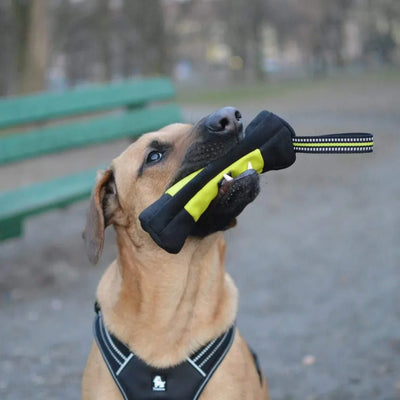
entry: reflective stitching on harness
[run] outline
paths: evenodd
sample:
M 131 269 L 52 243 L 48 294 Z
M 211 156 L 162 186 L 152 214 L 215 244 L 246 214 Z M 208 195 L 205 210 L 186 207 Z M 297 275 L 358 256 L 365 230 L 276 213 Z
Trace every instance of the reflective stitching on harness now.
M 198 390 L 193 399 L 193 400 L 197 400 L 200 395 L 202 392 L 205 386 L 213 375 L 213 374 L 225 357 L 227 353 L 230 349 L 234 339 L 235 335 L 235 328 L 233 328 L 234 330 L 230 340 L 226 348 L 223 353 L 219 359 L 215 364 L 209 373 L 206 379 Z
M 106 346 L 109 352 L 116 362 L 120 365 L 122 364 L 121 362 L 112 351 L 112 350 L 109 346 L 105 338 L 103 331 L 103 328 L 105 331 L 105 328 L 101 320 L 101 315 L 99 315 L 99 324 L 100 332 L 102 339 Z
M 124 362 L 117 371 L 116 373 L 117 377 L 122 371 L 128 363 L 133 356 L 133 353 L 129 353 L 131 354 L 126 358 Z
M 196 356 L 193 360 L 195 362 L 197 362 L 208 350 L 216 341 L 219 338 L 217 338 L 215 339 L 208 344 L 201 352 L 201 353 Z
M 120 391 L 124 398 L 124 400 L 129 400 L 125 392 L 118 381 L 115 377 L 113 371 L 103 350 L 103 347 L 99 345 L 99 343 L 97 340 L 98 348 L 99 348 L 103 358 L 109 370 L 113 377 L 113 378 L 117 385 L 120 390 Z M 97 321 L 97 324 L 99 325 L 100 335 L 101 333 L 101 329 L 100 312 L 99 314 L 99 318 L 95 321 L 95 325 Z M 94 330 L 93 328 L 95 338 L 99 337 L 96 333 L 96 329 L 94 325 Z
M 107 338 L 110 344 L 114 350 L 122 359 L 122 360 L 126 361 L 126 357 L 122 354 L 116 346 L 109 333 L 107 329 L 104 328 Z
M 211 352 L 199 365 L 201 367 L 212 357 L 222 344 L 226 337 L 229 331 L 226 331 L 224 335 L 220 342 L 218 344 Z
M 189 357 L 188 356 L 187 361 L 204 377 L 206 377 L 206 375 L 204 371 Z

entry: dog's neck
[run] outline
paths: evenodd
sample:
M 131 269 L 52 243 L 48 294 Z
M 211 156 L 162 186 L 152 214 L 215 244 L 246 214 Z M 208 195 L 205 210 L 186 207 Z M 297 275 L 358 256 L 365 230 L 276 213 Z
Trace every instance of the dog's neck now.
M 225 252 L 225 243 L 221 233 L 217 233 L 203 239 L 189 239 L 179 255 L 170 255 L 150 242 L 148 246 L 136 247 L 126 230 L 117 228 L 118 258 L 106 271 L 99 285 L 97 294 L 107 328 L 129 346 L 135 353 L 149 364 L 159 367 L 171 366 L 182 361 L 193 352 L 228 329 L 235 320 L 237 308 L 237 290 L 231 278 L 224 270 Z

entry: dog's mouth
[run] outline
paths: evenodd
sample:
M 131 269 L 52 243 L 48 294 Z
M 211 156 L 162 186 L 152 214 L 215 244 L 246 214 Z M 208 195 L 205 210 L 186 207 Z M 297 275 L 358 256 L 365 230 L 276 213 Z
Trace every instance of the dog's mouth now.
M 234 178 L 226 174 L 219 184 L 218 195 L 213 201 L 197 222 L 192 235 L 203 237 L 214 232 L 228 229 L 236 225 L 236 218 L 248 204 L 255 200 L 260 191 L 259 176 L 257 172 L 249 165 L 249 169 Z
M 229 152 L 244 139 L 243 125 L 241 121 L 241 113 L 233 107 L 226 107 L 202 119 L 192 130 L 194 140 L 187 150 L 181 167 L 170 185 L 171 186 L 191 173 L 205 167 L 210 163 L 219 159 Z M 247 170 L 236 176 L 229 171 L 224 176 L 218 184 L 218 193 L 207 209 L 198 220 L 191 235 L 203 237 L 216 231 L 228 229 L 236 224 L 236 218 L 250 202 L 254 200 L 259 193 L 259 176 L 250 163 Z

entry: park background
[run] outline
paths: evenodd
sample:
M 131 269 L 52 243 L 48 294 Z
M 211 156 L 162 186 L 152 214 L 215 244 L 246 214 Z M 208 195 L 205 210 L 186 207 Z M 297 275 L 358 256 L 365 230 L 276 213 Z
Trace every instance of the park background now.
M 400 2 L 396 0 L 94 0 L 0 0 L 0 96 L 9 97 L 42 91 L 64 91 L 76 86 L 161 75 L 172 76 L 177 88 L 177 98 L 187 122 L 193 122 L 224 105 L 237 106 L 247 123 L 262 109 L 268 109 L 285 118 L 300 135 L 355 131 L 374 132 L 375 147 L 374 154 L 349 156 L 299 155 L 294 167 L 262 176 L 262 191 L 258 199 L 242 213 L 237 227 L 227 233 L 227 271 L 232 274 L 241 293 L 238 326 L 258 355 L 270 385 L 271 397 L 277 400 L 400 399 L 400 161 L 399 129 L 400 121 Z M 90 346 L 95 288 L 104 268 L 116 256 L 112 229 L 108 230 L 104 253 L 98 267 L 88 265 L 81 238 L 87 204 L 83 203 L 28 219 L 23 237 L 0 243 L 0 399 L 79 399 L 80 379 Z M 75 150 L 6 166 L 0 168 L 0 190 L 6 190 L 109 162 L 130 143 L 124 141 Z

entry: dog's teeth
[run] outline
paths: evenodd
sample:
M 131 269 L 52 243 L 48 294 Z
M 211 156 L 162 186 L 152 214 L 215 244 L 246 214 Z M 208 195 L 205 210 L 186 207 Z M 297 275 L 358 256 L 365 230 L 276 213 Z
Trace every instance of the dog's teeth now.
M 252 163 L 249 161 L 248 164 L 248 170 L 253 169 Z
M 224 174 L 223 177 L 224 177 L 226 181 L 231 181 L 234 179 L 232 177 L 227 174 Z

